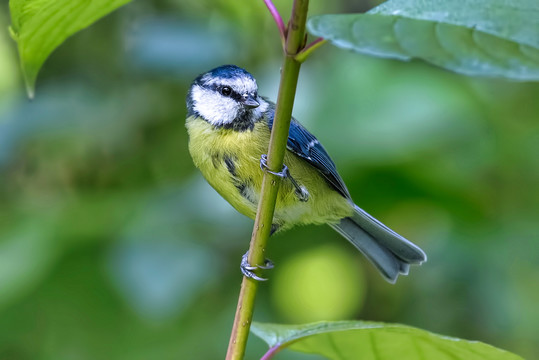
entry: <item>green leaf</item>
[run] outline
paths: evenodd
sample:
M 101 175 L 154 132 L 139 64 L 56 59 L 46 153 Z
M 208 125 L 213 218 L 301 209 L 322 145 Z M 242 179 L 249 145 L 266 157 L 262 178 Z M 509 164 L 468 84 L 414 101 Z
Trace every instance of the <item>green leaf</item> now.
M 390 0 L 364 14 L 322 15 L 311 18 L 308 23 L 309 33 L 329 39 L 334 45 L 369 55 L 404 60 L 418 58 L 450 70 L 467 75 L 511 78 L 518 80 L 539 80 L 539 2 L 535 0 Z
M 462 359 L 469 360 L 523 360 L 519 356 L 477 341 L 469 341 L 438 335 L 419 329 L 402 325 L 357 321 L 340 321 L 336 322 L 322 322 L 303 325 L 288 325 L 253 323 L 251 328 L 254 334 L 263 339 L 271 348 L 271 354 L 283 348 L 324 356 L 329 359 L 350 360 L 362 359 L 369 360 L 388 360 L 392 359 L 407 360 L 427 359 L 452 360 Z
M 132 0 L 10 0 L 11 25 L 10 32 L 13 39 L 17 42 L 21 66 L 29 97 L 33 99 L 36 77 L 41 67 L 50 54 L 71 35 L 87 27 L 117 8 Z

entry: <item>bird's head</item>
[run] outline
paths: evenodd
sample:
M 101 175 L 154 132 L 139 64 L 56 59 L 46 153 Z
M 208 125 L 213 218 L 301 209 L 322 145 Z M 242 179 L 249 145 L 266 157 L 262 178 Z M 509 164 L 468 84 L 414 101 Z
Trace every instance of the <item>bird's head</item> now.
M 241 125 L 246 126 L 255 122 L 262 116 L 268 105 L 263 99 L 258 96 L 258 89 L 256 81 L 250 73 L 239 67 L 232 65 L 223 65 L 198 76 L 193 82 L 187 96 L 187 104 L 189 115 L 199 116 L 216 127 L 235 128 Z

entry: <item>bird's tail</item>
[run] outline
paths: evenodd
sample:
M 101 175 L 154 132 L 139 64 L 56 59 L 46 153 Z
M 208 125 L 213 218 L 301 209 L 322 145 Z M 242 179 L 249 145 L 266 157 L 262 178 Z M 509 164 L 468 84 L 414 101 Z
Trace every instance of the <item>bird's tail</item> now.
M 389 283 L 395 283 L 399 274 L 407 275 L 409 270 L 410 264 L 420 264 L 426 260 L 426 255 L 420 248 L 393 231 L 360 208 L 355 205 L 355 213 L 350 217 L 344 218 L 337 224 L 330 225 L 348 240 L 372 262 Z

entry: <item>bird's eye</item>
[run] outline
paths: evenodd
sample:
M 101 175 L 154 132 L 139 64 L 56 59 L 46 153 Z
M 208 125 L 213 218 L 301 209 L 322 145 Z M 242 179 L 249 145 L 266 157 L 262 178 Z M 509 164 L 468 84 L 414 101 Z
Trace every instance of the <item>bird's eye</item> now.
M 221 88 L 220 91 L 223 96 L 230 96 L 232 93 L 232 89 L 230 87 L 226 86 L 225 86 Z

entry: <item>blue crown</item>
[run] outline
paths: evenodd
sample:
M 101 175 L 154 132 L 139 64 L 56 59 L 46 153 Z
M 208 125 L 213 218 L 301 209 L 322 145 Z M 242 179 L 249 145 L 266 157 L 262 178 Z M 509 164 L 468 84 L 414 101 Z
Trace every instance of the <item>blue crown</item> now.
M 228 79 L 238 77 L 244 77 L 246 76 L 252 79 L 255 79 L 251 74 L 244 69 L 240 67 L 233 65 L 223 65 L 211 70 L 206 73 L 212 77 L 216 77 Z

